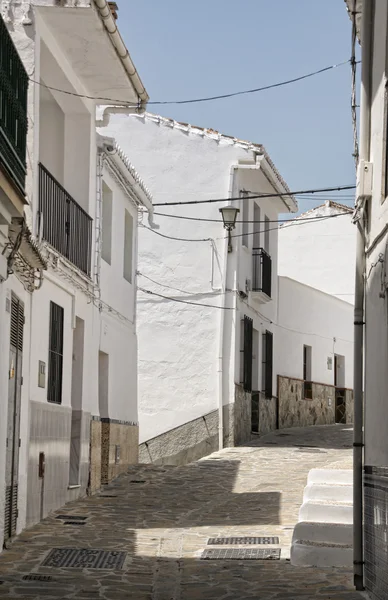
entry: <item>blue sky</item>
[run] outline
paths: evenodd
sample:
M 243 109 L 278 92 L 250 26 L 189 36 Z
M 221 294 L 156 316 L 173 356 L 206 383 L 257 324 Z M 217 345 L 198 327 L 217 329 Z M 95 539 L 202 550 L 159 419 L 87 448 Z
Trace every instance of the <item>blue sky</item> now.
M 119 4 L 119 28 L 149 94 L 151 100 L 173 100 L 209 96 L 262 86 L 295 77 L 350 58 L 351 28 L 343 0 L 276 0 L 246 0 L 240 3 L 230 0 L 197 0 L 193 2 L 175 0 L 134 2 L 121 0 Z M 218 130 L 226 134 L 264 144 L 276 165 L 292 190 L 296 190 L 352 184 L 355 180 L 350 104 L 350 66 L 346 65 L 334 70 L 288 86 L 237 98 L 181 106 L 149 107 L 153 111 L 174 119 Z M 311 200 L 299 201 L 300 210 L 304 211 L 322 202 Z

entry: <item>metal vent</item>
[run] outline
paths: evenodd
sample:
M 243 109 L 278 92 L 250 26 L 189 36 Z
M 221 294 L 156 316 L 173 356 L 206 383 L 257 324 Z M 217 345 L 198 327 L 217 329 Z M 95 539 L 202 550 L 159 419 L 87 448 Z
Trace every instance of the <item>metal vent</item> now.
M 64 523 L 65 525 L 69 525 L 82 526 L 86 524 L 86 522 L 84 521 L 65 521 Z
M 66 514 L 63 514 L 56 516 L 56 519 L 63 520 L 80 521 L 84 521 L 88 518 L 87 516 L 75 515 L 70 514 L 64 515 Z
M 53 548 L 41 565 L 43 566 L 61 568 L 77 568 L 100 569 L 118 570 L 122 568 L 126 557 L 126 552 L 84 548 L 80 549 L 70 548 Z
M 11 308 L 10 331 L 10 343 L 16 350 L 23 351 L 23 338 L 24 316 L 24 309 L 23 305 L 16 297 L 12 295 Z
M 201 556 L 201 560 L 226 560 L 230 559 L 235 560 L 280 560 L 281 549 L 270 549 L 248 548 L 239 549 L 235 548 L 229 549 L 210 549 L 204 550 Z
M 210 538 L 208 541 L 208 545 L 275 545 L 279 544 L 279 538 L 277 537 L 222 537 L 218 538 Z

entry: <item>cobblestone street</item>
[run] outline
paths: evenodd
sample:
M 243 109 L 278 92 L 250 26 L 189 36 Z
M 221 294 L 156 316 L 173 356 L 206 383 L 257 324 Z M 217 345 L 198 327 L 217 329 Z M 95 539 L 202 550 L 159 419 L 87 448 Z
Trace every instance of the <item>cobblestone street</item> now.
M 139 600 L 244 600 L 250 598 L 260 600 L 292 600 L 320 598 L 334 600 L 356 600 L 362 597 L 352 590 L 352 574 L 341 569 L 304 569 L 292 567 L 288 559 L 293 526 L 296 522 L 308 471 L 314 467 L 351 468 L 351 429 L 343 426 L 285 430 L 264 437 L 248 446 L 223 450 L 195 463 L 182 467 L 144 465 L 131 468 L 128 475 L 122 476 L 97 495 L 68 505 L 19 537 L 0 557 L 0 598 L 55 598 L 121 600 L 132 598 Z M 219 536 L 279 536 L 282 560 L 199 560 L 209 538 Z M 58 559 L 55 567 L 41 566 L 53 548 L 94 549 L 127 553 L 121 569 L 65 568 Z M 47 576 L 45 581 L 37 581 L 36 575 Z

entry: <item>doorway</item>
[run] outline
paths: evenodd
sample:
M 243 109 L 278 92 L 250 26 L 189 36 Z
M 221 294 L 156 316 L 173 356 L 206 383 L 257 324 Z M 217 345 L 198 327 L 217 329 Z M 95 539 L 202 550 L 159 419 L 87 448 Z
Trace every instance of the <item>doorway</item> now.
M 8 408 L 7 425 L 6 458 L 5 485 L 6 489 L 4 528 L 4 543 L 16 534 L 18 511 L 18 488 L 19 466 L 20 426 L 22 371 L 24 316 L 24 305 L 12 292 L 11 304 L 10 342 L 9 365 Z
M 345 357 L 341 355 L 334 354 L 334 376 L 335 398 L 335 422 L 338 423 L 346 424 L 346 406 L 345 373 Z
M 74 486 L 79 485 L 81 450 L 82 411 L 84 352 L 84 321 L 76 316 L 76 326 L 73 332 L 72 376 L 71 395 L 72 418 L 71 423 L 70 463 L 69 470 L 69 485 Z

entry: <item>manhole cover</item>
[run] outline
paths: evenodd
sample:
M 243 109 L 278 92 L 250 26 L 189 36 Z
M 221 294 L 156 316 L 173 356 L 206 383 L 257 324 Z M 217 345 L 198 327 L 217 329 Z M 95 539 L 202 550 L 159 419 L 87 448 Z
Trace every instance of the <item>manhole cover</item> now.
M 119 551 L 108 551 L 96 549 L 55 548 L 53 548 L 42 564 L 42 566 L 51 567 L 102 569 L 121 569 L 123 565 L 127 553 Z
M 84 521 L 65 521 L 64 524 L 67 525 L 82 526 L 86 525 L 86 522 Z
M 64 515 L 59 515 L 55 518 L 61 520 L 81 521 L 84 521 L 89 517 L 85 516 L 68 514 L 66 515 L 62 514 Z
M 52 581 L 53 578 L 51 576 L 45 575 L 34 574 L 30 574 L 22 577 L 22 580 L 27 581 L 33 581 L 48 582 Z
M 234 548 L 232 549 L 210 549 L 204 550 L 201 556 L 201 560 L 218 560 L 222 559 L 245 560 L 255 560 L 259 559 L 264 560 L 279 560 L 281 551 L 280 549 L 270 549 L 248 548 L 240 549 Z
M 208 545 L 274 545 L 279 544 L 279 537 L 228 537 L 230 538 L 221 537 L 219 538 L 210 538 L 208 541 Z

